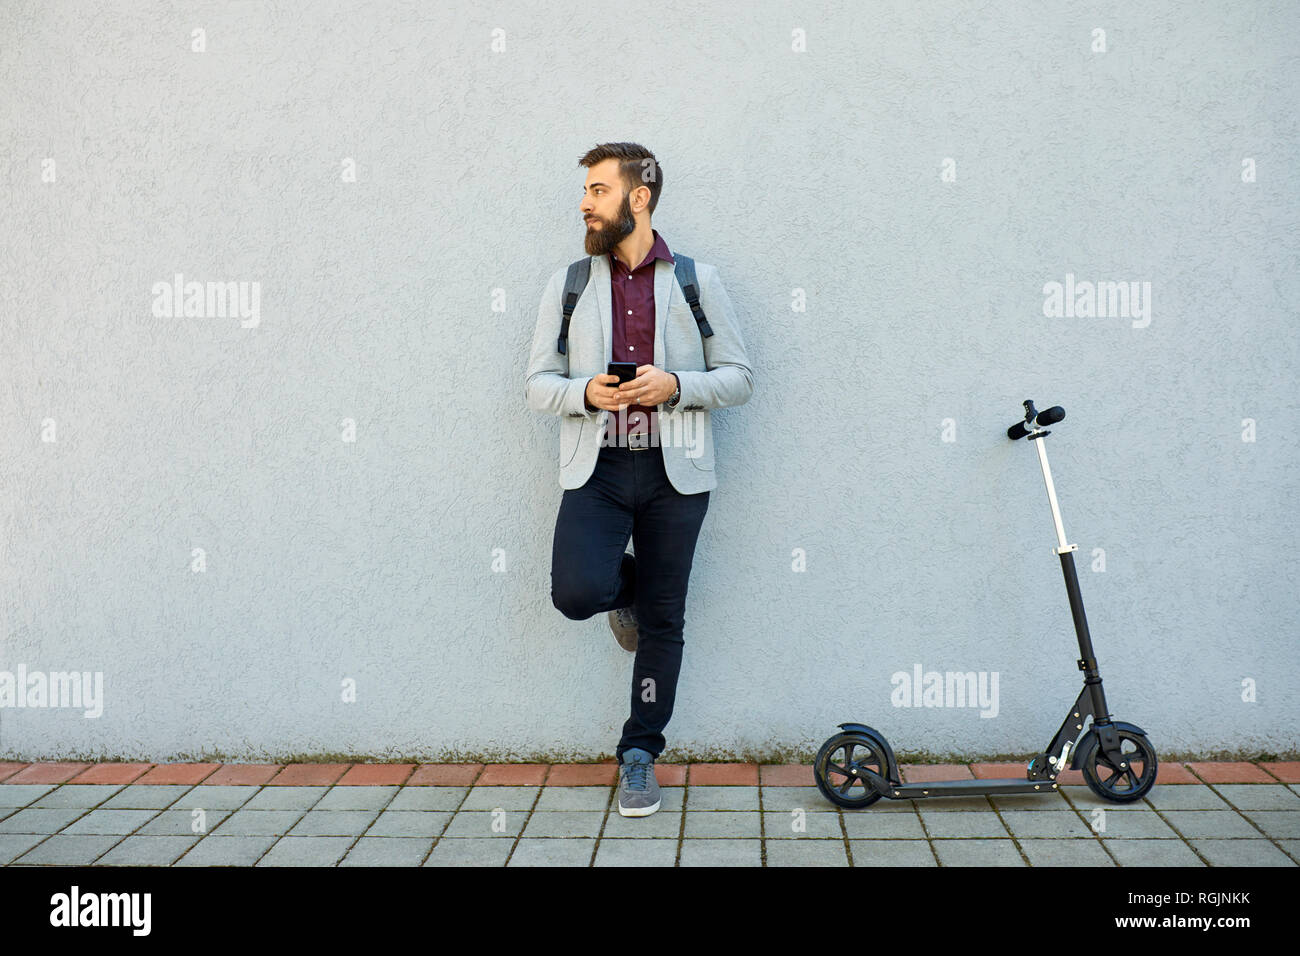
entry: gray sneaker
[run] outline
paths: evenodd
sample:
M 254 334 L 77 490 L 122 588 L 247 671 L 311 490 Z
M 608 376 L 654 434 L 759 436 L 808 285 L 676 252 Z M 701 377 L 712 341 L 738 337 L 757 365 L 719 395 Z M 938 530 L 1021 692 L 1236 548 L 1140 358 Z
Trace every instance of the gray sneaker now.
M 609 625 L 619 645 L 626 651 L 633 652 L 637 650 L 639 639 L 636 619 L 633 606 L 614 610 L 608 612 Z
M 654 758 L 649 752 L 639 748 L 630 748 L 624 752 L 620 766 L 620 780 L 618 794 L 618 808 L 621 815 L 631 817 L 649 816 L 660 808 L 660 791 L 654 772 Z

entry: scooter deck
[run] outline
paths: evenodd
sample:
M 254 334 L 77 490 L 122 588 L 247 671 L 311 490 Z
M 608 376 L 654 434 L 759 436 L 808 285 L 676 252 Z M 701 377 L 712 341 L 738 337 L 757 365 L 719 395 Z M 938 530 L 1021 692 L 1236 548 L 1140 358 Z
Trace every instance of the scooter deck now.
M 990 779 L 921 782 L 906 784 L 890 784 L 884 795 L 896 799 L 920 799 L 930 797 L 991 794 L 1032 793 L 1052 792 L 1057 790 L 1057 782 L 1052 780 L 1029 780 L 1022 778 L 998 778 Z

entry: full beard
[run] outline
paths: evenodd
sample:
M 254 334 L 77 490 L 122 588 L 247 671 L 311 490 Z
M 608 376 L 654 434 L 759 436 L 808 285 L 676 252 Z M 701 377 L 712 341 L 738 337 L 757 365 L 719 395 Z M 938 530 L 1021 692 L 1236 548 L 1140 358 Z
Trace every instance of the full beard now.
M 602 220 L 600 228 L 588 227 L 583 245 L 588 255 L 602 256 L 611 252 L 623 239 L 634 231 L 636 223 L 631 211 L 629 202 L 626 195 L 619 211 L 619 218 L 612 223 Z

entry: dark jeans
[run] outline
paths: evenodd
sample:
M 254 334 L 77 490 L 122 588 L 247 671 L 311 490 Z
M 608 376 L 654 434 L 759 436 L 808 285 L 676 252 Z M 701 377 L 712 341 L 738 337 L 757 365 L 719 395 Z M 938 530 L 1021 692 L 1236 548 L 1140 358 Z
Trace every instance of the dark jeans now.
M 636 746 L 658 757 L 665 747 L 664 729 L 671 718 L 683 651 L 684 608 L 696 541 L 708 507 L 710 491 L 683 496 L 669 483 L 659 447 L 636 451 L 612 445 L 601 446 L 593 474 L 582 487 L 564 490 L 554 533 L 551 577 L 553 604 L 567 617 L 579 621 L 610 610 L 634 605 L 640 635 L 633 668 L 630 709 L 615 756 L 620 761 L 625 750 Z M 624 552 L 629 536 L 633 539 L 635 558 Z

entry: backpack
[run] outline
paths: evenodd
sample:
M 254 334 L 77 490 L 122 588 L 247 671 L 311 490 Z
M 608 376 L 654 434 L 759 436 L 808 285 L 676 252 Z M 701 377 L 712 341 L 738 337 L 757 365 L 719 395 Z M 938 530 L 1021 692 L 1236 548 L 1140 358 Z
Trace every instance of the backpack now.
M 591 258 L 587 257 L 571 263 L 567 272 L 563 296 L 563 318 L 557 347 L 559 354 L 565 354 L 570 317 L 588 284 Z M 674 253 L 675 273 L 678 282 L 695 318 L 702 337 L 711 337 L 713 333 L 700 303 L 694 260 L 679 253 Z

